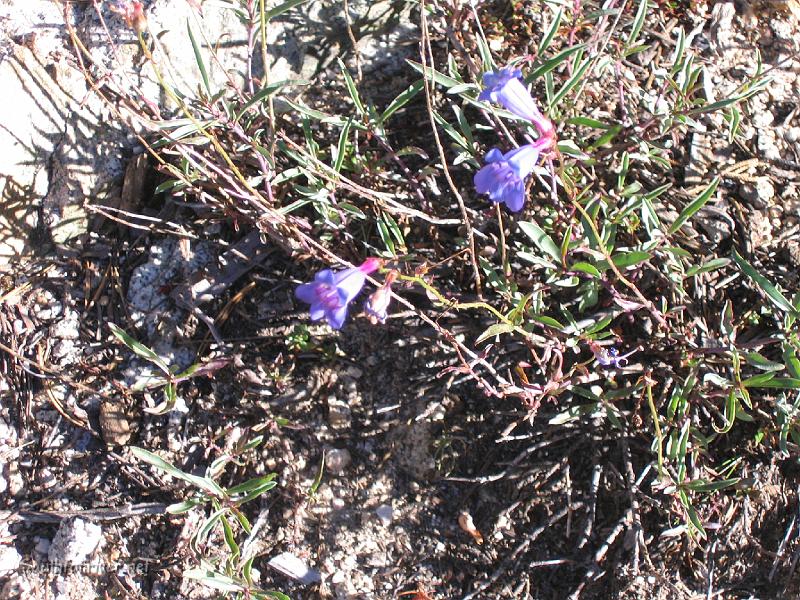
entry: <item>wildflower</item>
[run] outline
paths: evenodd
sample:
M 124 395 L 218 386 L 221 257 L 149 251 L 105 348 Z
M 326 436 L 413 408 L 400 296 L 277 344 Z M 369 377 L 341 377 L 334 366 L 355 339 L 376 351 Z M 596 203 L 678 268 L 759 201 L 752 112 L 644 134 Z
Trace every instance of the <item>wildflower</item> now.
M 366 279 L 366 275 L 381 267 L 381 260 L 376 258 L 369 258 L 361 266 L 336 272 L 326 269 L 317 273 L 313 282 L 302 284 L 295 289 L 295 296 L 300 300 L 310 305 L 310 318 L 315 321 L 325 318 L 332 328 L 339 330 L 346 319 L 349 304 L 358 294 L 364 286 Z
M 138 33 L 143 32 L 146 28 L 147 23 L 143 10 L 143 6 L 141 0 L 124 0 L 117 3 L 117 7 L 111 6 L 111 10 L 121 16 L 125 21 L 128 26 Z
M 391 300 L 391 285 L 397 277 L 397 271 L 390 271 L 385 280 L 384 284 L 380 287 L 372 294 L 370 295 L 365 304 L 365 309 L 368 318 L 374 326 L 379 322 L 384 324 L 388 315 L 387 311 Z
M 624 355 L 620 356 L 618 351 L 614 346 L 607 349 L 596 344 L 597 343 L 590 342 L 590 347 L 598 363 L 604 367 L 613 367 L 618 369 L 623 368 L 628 364 L 628 357 L 635 353 L 636 349 Z
M 533 123 L 542 137 L 555 138 L 555 129 L 552 122 L 541 113 L 530 93 L 521 80 L 521 71 L 507 67 L 497 72 L 489 72 L 484 74 L 483 79 L 484 89 L 477 98 L 482 101 L 489 100 L 499 104 L 512 113 Z
M 525 191 L 524 180 L 532 171 L 541 153 L 542 146 L 538 142 L 526 145 L 503 154 L 496 148 L 488 152 L 485 157 L 486 165 L 477 172 L 474 177 L 474 183 L 478 194 L 488 194 L 493 202 L 506 204 L 507 208 L 513 212 L 519 212 L 523 207 L 525 200 Z

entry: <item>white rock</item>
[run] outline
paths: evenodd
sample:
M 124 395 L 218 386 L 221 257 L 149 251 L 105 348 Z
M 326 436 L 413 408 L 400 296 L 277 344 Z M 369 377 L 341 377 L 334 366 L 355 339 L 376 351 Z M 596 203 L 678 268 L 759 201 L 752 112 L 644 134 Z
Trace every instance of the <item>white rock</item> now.
M 752 120 L 754 125 L 759 128 L 765 128 L 771 125 L 774 120 L 774 116 L 770 110 L 766 109 L 754 114 Z
M 740 193 L 741 197 L 758 208 L 762 208 L 775 197 L 775 189 L 768 177 L 758 177 L 755 183 L 745 182 L 740 188 Z
M 166 238 L 151 245 L 147 261 L 135 268 L 131 276 L 127 297 L 131 310 L 131 318 L 137 326 L 145 326 L 149 336 L 154 334 L 165 310 L 171 307 L 173 302 L 166 291 L 176 278 L 186 277 L 190 274 L 201 270 L 211 260 L 211 253 L 208 245 L 204 243 L 191 244 L 191 254 L 188 259 L 184 256 L 176 239 Z
M 73 364 L 78 362 L 81 350 L 74 340 L 70 339 L 61 339 L 53 345 L 52 356 L 58 363 L 63 365 L 68 364 Z
M 0 576 L 12 573 L 18 570 L 22 560 L 22 557 L 14 546 L 4 545 L 0 547 Z
M 800 140 L 800 127 L 796 126 L 788 128 L 784 131 L 783 136 L 786 141 L 790 143 L 794 143 Z
M 318 571 L 310 568 L 302 559 L 291 553 L 286 552 L 270 559 L 268 563 L 270 567 L 303 584 L 308 585 L 321 581 L 321 577 Z
M 51 328 L 50 332 L 52 337 L 65 340 L 76 340 L 80 338 L 80 333 L 79 329 L 80 323 L 80 316 L 77 311 L 71 309 L 67 309 L 63 318 L 59 319 Z
M 349 451 L 345 449 L 333 449 L 328 451 L 325 461 L 328 471 L 335 475 L 341 474 L 349 465 L 351 461 L 351 456 Z
M 383 526 L 388 527 L 392 523 L 393 517 L 393 508 L 389 505 L 383 504 L 376 509 L 375 513 Z
M 51 563 L 72 564 L 84 563 L 98 547 L 102 540 L 102 528 L 97 524 L 77 518 L 72 520 L 66 520 L 62 522 L 51 544 L 48 554 L 48 559 Z

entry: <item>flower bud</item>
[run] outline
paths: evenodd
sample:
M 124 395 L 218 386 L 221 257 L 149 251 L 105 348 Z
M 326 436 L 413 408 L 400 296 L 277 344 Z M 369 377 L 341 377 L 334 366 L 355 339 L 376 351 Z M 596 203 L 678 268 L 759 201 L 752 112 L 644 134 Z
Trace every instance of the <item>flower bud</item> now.
M 397 271 L 390 271 L 387 275 L 384 284 L 380 287 L 372 294 L 370 295 L 365 304 L 365 311 L 370 322 L 374 325 L 380 323 L 384 323 L 388 315 L 388 308 L 392 298 L 391 285 L 397 277 Z

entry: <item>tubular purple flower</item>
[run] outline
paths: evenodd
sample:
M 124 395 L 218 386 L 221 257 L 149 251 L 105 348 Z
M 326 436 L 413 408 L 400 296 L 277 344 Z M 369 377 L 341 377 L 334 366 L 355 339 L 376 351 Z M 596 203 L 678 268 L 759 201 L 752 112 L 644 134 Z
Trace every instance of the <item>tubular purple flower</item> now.
M 485 157 L 486 165 L 477 172 L 474 177 L 474 183 L 478 194 L 488 194 L 491 201 L 498 203 L 504 203 L 511 212 L 518 212 L 523 208 L 525 200 L 525 191 L 524 180 L 532 171 L 541 154 L 542 146 L 538 143 L 528 144 L 503 154 L 496 147 L 488 152 Z
M 361 266 L 336 272 L 326 269 L 317 273 L 313 282 L 302 284 L 296 288 L 295 295 L 298 299 L 310 305 L 310 318 L 315 321 L 325 318 L 332 328 L 337 330 L 341 328 L 346 318 L 349 304 L 358 294 L 364 286 L 366 279 L 366 275 L 381 267 L 381 259 L 369 258 Z
M 535 101 L 522 81 L 521 71 L 507 67 L 495 72 L 488 72 L 484 74 L 483 79 L 484 89 L 477 98 L 482 101 L 491 101 L 499 104 L 517 116 L 531 121 L 543 137 L 554 137 L 555 129 L 551 121 L 541 113 Z

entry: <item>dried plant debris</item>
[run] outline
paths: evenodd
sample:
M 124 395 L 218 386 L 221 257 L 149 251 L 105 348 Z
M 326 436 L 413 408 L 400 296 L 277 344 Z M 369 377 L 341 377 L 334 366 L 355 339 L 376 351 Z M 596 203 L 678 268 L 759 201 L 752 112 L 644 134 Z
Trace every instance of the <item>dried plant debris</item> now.
M 800 412 L 800 243 L 800 71 L 798 2 L 397 2 L 117 0 L 103 3 L 0 2 L 0 67 L 8 83 L 9 121 L 0 134 L 4 158 L 0 244 L 0 596 L 29 598 L 509 598 L 791 598 L 798 597 Z

